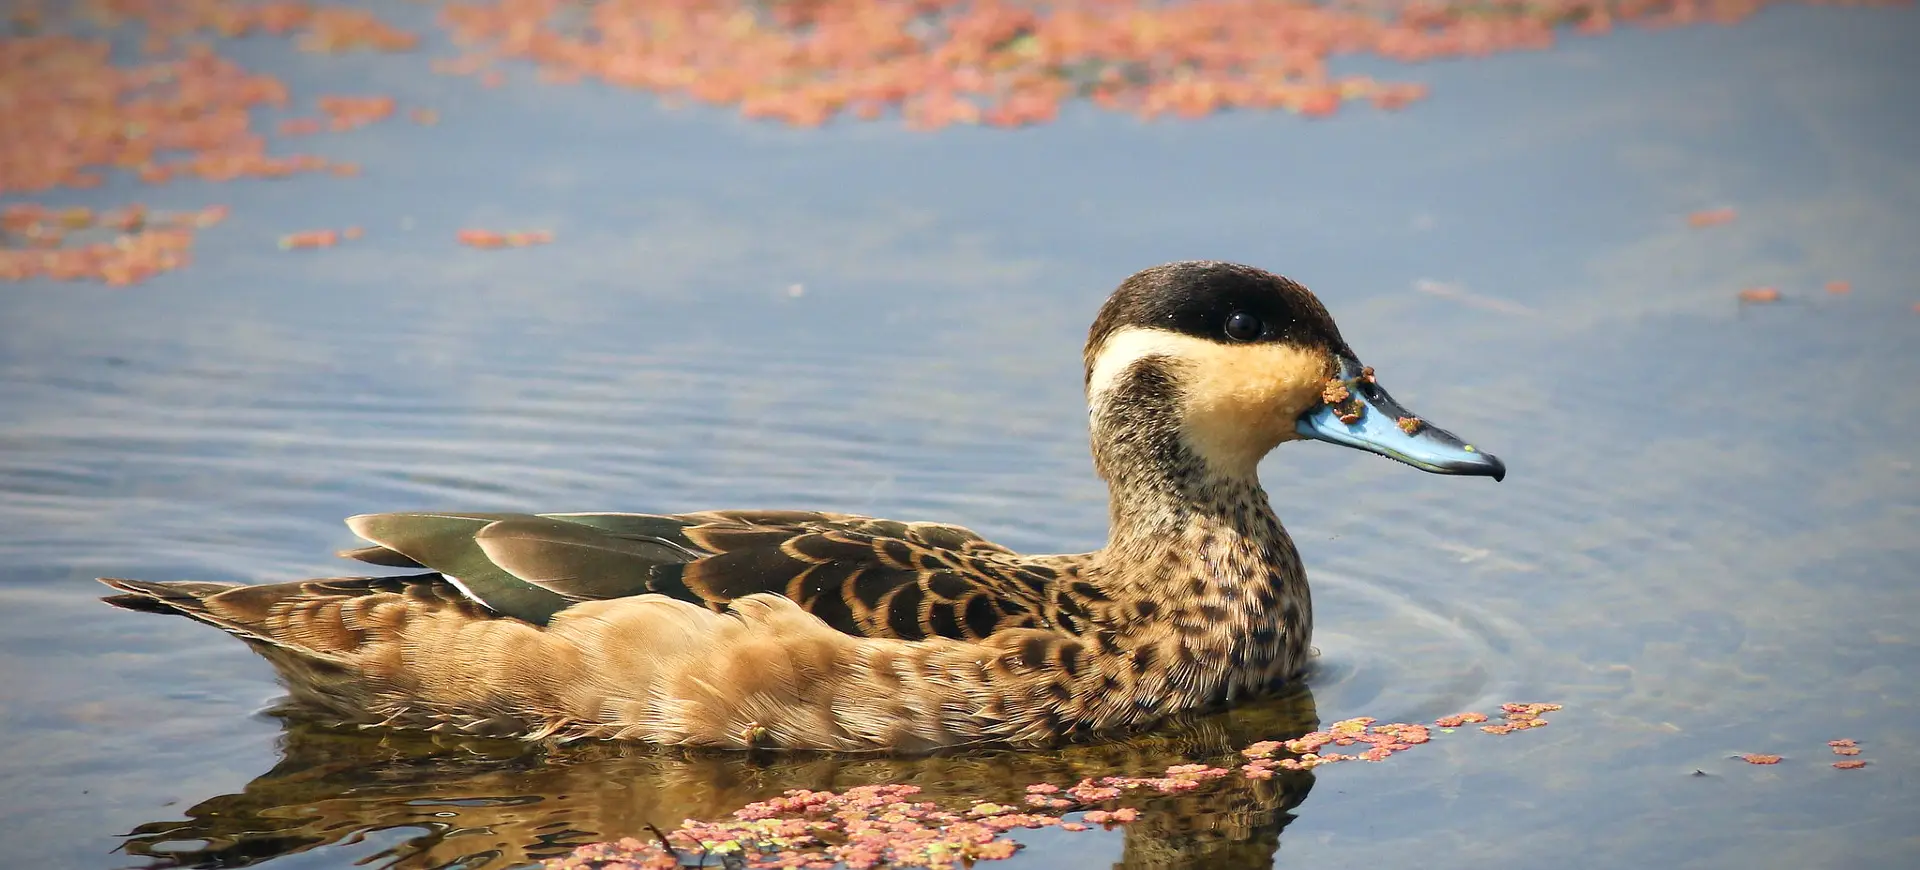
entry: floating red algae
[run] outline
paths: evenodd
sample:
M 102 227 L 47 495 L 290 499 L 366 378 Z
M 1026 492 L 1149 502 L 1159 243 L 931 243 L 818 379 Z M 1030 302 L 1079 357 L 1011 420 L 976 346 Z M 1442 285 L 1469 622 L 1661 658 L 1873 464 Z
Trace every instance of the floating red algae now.
M 1548 725 L 1548 720 L 1539 717 L 1541 713 L 1557 711 L 1562 709 L 1562 705 L 1549 703 L 1508 703 L 1502 705 L 1502 723 L 1484 725 L 1480 730 L 1487 733 L 1503 735 Z M 1485 721 L 1486 717 L 1476 714 L 1459 714 L 1463 717 L 1478 715 L 1478 719 L 1459 718 L 1463 724 L 1468 721 Z
M 358 239 L 364 234 L 359 226 L 351 226 L 343 230 L 326 229 L 297 232 L 282 236 L 279 242 L 279 247 L 286 250 L 323 248 L 332 247 L 344 240 Z
M 146 26 L 149 53 L 165 52 L 179 40 L 200 33 L 232 38 L 254 35 L 294 36 L 301 51 L 332 53 L 360 50 L 395 52 L 413 50 L 418 44 L 418 35 L 388 25 L 377 16 L 362 9 L 297 2 L 240 3 L 229 0 L 171 0 L 167 2 L 144 2 L 140 0 L 93 0 L 84 5 L 96 22 L 109 27 L 138 22 Z
M 1048 802 L 1056 810 L 1085 810 L 1082 822 L 1064 822 L 1057 816 L 1026 812 L 1016 806 L 980 801 L 960 813 L 910 799 L 920 789 L 905 785 L 861 786 L 840 793 L 798 790 L 742 808 L 729 820 L 714 822 L 689 821 L 664 837 L 675 851 L 721 855 L 748 867 L 819 867 L 938 866 L 1012 857 L 1020 846 L 1003 835 L 1014 829 L 1056 826 L 1067 831 L 1088 831 L 1092 825 L 1124 824 L 1141 818 L 1138 808 L 1105 809 L 1092 806 L 1137 789 L 1167 794 L 1190 790 L 1232 771 L 1201 764 L 1171 765 L 1161 777 L 1108 777 L 1084 780 L 1072 789 L 1044 783 L 1028 787 L 1026 797 Z M 548 868 L 621 867 L 674 867 L 661 859 L 674 857 L 664 844 L 631 839 L 584 847 L 567 856 L 545 862 Z
M 328 95 L 319 97 L 318 106 L 326 118 L 300 117 L 283 120 L 277 127 L 277 132 L 286 136 L 310 135 L 330 130 L 337 132 L 357 129 L 391 116 L 395 109 L 395 98 L 385 96 L 357 97 Z
M 553 234 L 549 231 L 520 231 L 502 232 L 480 229 L 462 229 L 455 236 L 460 244 L 483 249 L 493 249 L 529 246 L 550 243 L 553 239 Z
M 1850 281 L 1839 280 L 1827 281 L 1823 288 L 1830 294 L 1838 295 L 1850 293 L 1852 288 Z
M 1484 714 L 1476 712 L 1465 712 L 1441 718 L 1435 721 L 1434 726 L 1444 728 L 1457 728 L 1467 724 L 1485 723 L 1489 718 Z
M 1740 290 L 1737 296 L 1738 300 L 1743 303 L 1751 303 L 1760 304 L 1776 302 L 1782 298 L 1782 294 L 1778 289 L 1771 287 L 1758 287 Z
M 276 129 L 279 134 L 285 136 L 296 136 L 317 134 L 327 129 L 326 123 L 323 119 L 306 117 L 298 117 L 283 120 L 278 124 Z
M 282 236 L 279 241 L 279 247 L 285 250 L 322 248 L 335 246 L 339 241 L 340 233 L 335 230 L 314 230 L 294 233 Z
M 727 3 L 708 0 L 604 0 L 582 15 L 557 16 L 557 0 L 487 0 L 442 6 L 439 21 L 470 54 L 438 64 L 439 71 L 481 75 L 497 83 L 496 59 L 532 61 L 544 82 L 588 79 L 739 108 L 744 116 L 812 128 L 843 114 L 873 120 L 895 109 L 909 128 L 931 130 L 958 123 L 1013 127 L 1052 122 L 1067 99 L 1146 117 L 1192 118 L 1232 109 L 1278 110 L 1325 118 L 1355 100 L 1393 110 L 1425 97 L 1425 86 L 1330 74 L 1329 57 L 1367 52 L 1406 63 L 1552 47 L 1558 26 L 1575 22 L 1584 33 L 1605 32 L 1617 20 L 1662 25 L 1737 22 L 1766 4 L 1766 0 L 1719 0 L 1703 12 L 1693 3 L 1599 0 L 1501 4 L 1412 3 L 1403 6 L 1294 0 L 1211 0 L 1161 5 L 1103 0 L 1064 0 L 1033 9 L 1008 3 L 945 0 L 893 3 L 835 0 L 785 4 Z
M 10 118 L 32 118 L 32 123 L 12 124 L 0 139 L 0 195 L 99 186 L 106 170 L 124 170 L 151 184 L 188 176 L 217 181 L 340 170 L 340 165 L 311 155 L 268 156 L 264 138 L 251 129 L 251 111 L 262 106 L 285 106 L 288 91 L 279 78 L 248 72 L 207 45 L 181 42 L 195 35 L 297 35 L 321 48 L 363 46 L 387 51 L 411 47 L 416 37 L 387 27 L 366 12 L 296 3 L 245 4 L 216 0 L 159 3 L 134 0 L 94 0 L 84 6 L 94 23 L 105 28 L 144 27 L 146 53 L 168 57 L 141 63 L 115 63 L 109 39 L 52 34 L 0 38 L 0 101 Z M 281 131 L 292 136 L 316 131 L 314 118 L 283 122 Z
M 1850 739 L 1838 739 L 1827 742 L 1828 747 L 1840 748 L 1844 747 L 1848 748 L 1857 747 L 1857 741 Z
M 1750 764 L 1759 765 L 1772 765 L 1777 764 L 1782 760 L 1782 756 L 1769 754 L 1750 753 L 1738 756 L 1740 759 Z
M 41 191 L 57 187 L 92 187 L 103 179 L 92 170 L 118 167 L 141 172 L 156 165 L 156 155 L 163 152 L 242 153 L 258 149 L 261 140 L 247 131 L 249 108 L 285 102 L 285 89 L 276 81 L 250 75 L 203 48 L 190 49 L 180 60 L 124 67 L 111 64 L 107 42 L 60 36 L 45 36 L 0 40 L 0 105 L 7 105 L 9 117 L 35 119 L 31 124 L 10 124 L 7 135 L 0 138 L 0 194 Z
M 318 98 L 319 109 L 330 118 L 330 129 L 337 131 L 352 130 L 389 117 L 395 112 L 395 99 L 390 96 L 354 96 L 326 95 Z
M 84 208 L 53 209 L 34 203 L 16 203 L 0 208 L 0 281 L 22 281 L 35 279 L 90 280 L 113 286 L 128 286 L 189 264 L 195 232 L 223 221 L 228 210 L 222 205 L 196 211 L 157 213 L 137 204 L 99 212 Z
M 1192 763 L 1172 765 L 1157 777 L 1091 776 L 1070 787 L 1038 782 L 1024 788 L 1024 803 L 1064 812 L 1080 811 L 1078 822 L 1027 811 L 1018 806 L 982 801 L 958 812 L 910 799 L 919 788 L 905 785 L 862 786 L 839 793 L 799 789 L 737 810 L 730 821 L 689 822 L 651 842 L 632 838 L 583 847 L 543 865 L 552 870 L 646 870 L 679 866 L 675 854 L 720 856 L 730 867 L 809 867 L 950 866 L 1013 856 L 1020 846 L 1003 835 L 1016 828 L 1056 827 L 1073 833 L 1142 819 L 1137 807 L 1111 807 L 1112 802 L 1133 793 L 1169 795 L 1192 791 L 1234 773 L 1233 768 Z M 1359 716 L 1289 740 L 1259 741 L 1242 749 L 1241 776 L 1254 781 L 1273 779 L 1279 770 L 1305 770 L 1339 761 L 1380 761 L 1432 739 L 1429 725 L 1379 722 Z M 1534 717 L 1561 707 L 1551 704 L 1509 704 L 1502 707 L 1509 717 Z M 1484 721 L 1486 716 L 1466 712 L 1440 721 Z M 1327 747 L 1356 746 L 1354 754 L 1322 751 Z M 1299 757 L 1275 758 L 1285 752 Z
M 655 844 L 629 837 L 614 841 L 591 844 L 577 848 L 567 855 L 545 861 L 543 866 L 552 870 L 680 870 L 684 866 L 677 854 L 660 848 Z
M 947 865 L 956 861 L 987 860 L 1011 857 L 1019 846 L 1001 835 L 1012 828 L 1058 825 L 1058 818 L 1020 813 L 1017 808 L 988 803 L 977 804 L 964 814 L 950 812 L 930 803 L 909 800 L 920 789 L 904 785 L 861 786 L 839 793 L 800 790 L 741 809 L 731 821 L 708 823 L 690 821 L 665 838 L 678 849 L 737 857 L 747 866 L 832 866 L 838 862 L 857 869 L 888 865 Z M 665 853 L 661 845 L 633 842 L 634 851 L 641 855 Z
M 457 233 L 456 238 L 459 243 L 467 246 L 485 249 L 505 247 L 505 235 L 493 231 L 470 229 L 463 229 Z
M 1138 810 L 1134 808 L 1123 808 L 1111 811 L 1094 810 L 1084 813 L 1083 817 L 1087 822 L 1101 824 L 1129 823 L 1138 820 L 1139 816 Z
M 1837 769 L 1847 770 L 1864 768 L 1869 763 L 1862 760 L 1848 760 L 1844 761 L 1833 762 L 1831 766 Z
M 1242 774 L 1251 779 L 1271 779 L 1275 769 L 1302 770 L 1346 760 L 1383 761 L 1392 754 L 1431 741 L 1431 731 L 1428 725 L 1403 723 L 1376 724 L 1373 718 L 1363 717 L 1338 721 L 1324 730 L 1312 732 L 1287 741 L 1265 741 L 1253 744 L 1242 750 L 1242 755 L 1250 760 L 1241 767 Z M 1337 747 L 1368 746 L 1352 754 L 1322 751 L 1329 745 Z M 1282 751 L 1294 754 L 1295 758 L 1274 759 Z
M 314 10 L 304 33 L 300 35 L 297 44 L 304 52 L 335 53 L 359 50 L 383 52 L 401 52 L 413 50 L 419 44 L 417 35 L 386 24 L 373 14 L 364 10 L 341 7 L 321 7 Z
M 1410 436 L 1415 435 L 1423 429 L 1425 425 L 1423 420 L 1415 415 L 1410 417 L 1401 417 L 1397 419 L 1397 426 L 1406 434 Z
M 1688 222 L 1690 226 L 1699 228 L 1715 226 L 1729 223 L 1735 220 L 1737 216 L 1736 210 L 1732 208 L 1720 208 L 1710 210 L 1695 212 L 1688 216 Z

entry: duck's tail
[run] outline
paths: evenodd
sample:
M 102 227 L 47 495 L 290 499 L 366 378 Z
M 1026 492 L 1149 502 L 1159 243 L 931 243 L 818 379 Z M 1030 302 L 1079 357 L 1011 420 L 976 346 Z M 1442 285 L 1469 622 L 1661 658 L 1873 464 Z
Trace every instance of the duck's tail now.
M 262 621 L 244 609 L 245 602 L 233 602 L 234 595 L 220 596 L 239 590 L 261 588 L 232 583 L 193 581 L 145 581 L 116 578 L 96 578 L 123 594 L 103 596 L 102 600 L 116 607 L 141 612 L 178 615 L 221 629 L 246 641 L 280 647 L 289 646 L 273 636 Z
M 117 578 L 97 578 L 101 582 L 123 593 L 105 596 L 101 600 L 116 607 L 143 612 L 182 615 L 204 622 L 212 622 L 205 603 L 207 599 L 222 592 L 235 588 L 238 584 L 188 581 L 164 582 L 143 581 Z

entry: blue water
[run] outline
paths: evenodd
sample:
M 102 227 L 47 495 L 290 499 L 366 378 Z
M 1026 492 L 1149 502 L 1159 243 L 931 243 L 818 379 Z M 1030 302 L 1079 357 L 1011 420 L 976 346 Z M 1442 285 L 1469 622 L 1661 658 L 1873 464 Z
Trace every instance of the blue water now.
M 397 121 L 288 146 L 364 163 L 363 176 L 59 193 L 53 204 L 231 205 L 230 221 L 200 235 L 194 266 L 129 290 L 35 282 L 0 287 L 0 726 L 0 852 L 9 866 L 100 868 L 145 864 L 115 847 L 210 852 L 275 868 L 505 866 L 802 787 L 913 780 L 944 796 L 994 795 L 1040 779 L 1154 770 L 1292 727 L 1360 715 L 1407 721 L 1530 699 L 1566 704 L 1549 728 L 1499 738 L 1466 730 L 1381 764 L 1340 764 L 1262 791 L 1243 784 L 1154 808 L 1142 824 L 1106 833 L 1031 832 L 1009 867 L 1204 866 L 1910 867 L 1918 856 L 1920 475 L 1910 444 L 1920 427 L 1920 117 L 1911 106 L 1915 10 L 1771 9 L 1746 25 L 1571 39 L 1554 51 L 1405 69 L 1347 59 L 1347 67 L 1428 82 L 1435 96 L 1398 114 L 1357 110 L 1329 123 L 1250 113 L 1155 125 L 1076 107 L 1046 128 L 913 133 L 885 123 L 793 131 L 592 85 L 553 87 L 520 75 L 498 90 L 426 73 L 428 55 L 312 57 L 265 38 L 234 45 L 237 57 L 294 83 L 296 94 L 379 92 L 441 112 L 437 127 Z M 347 514 L 415 508 L 562 510 L 808 507 L 960 522 L 1015 548 L 1059 552 L 1100 545 L 1105 497 L 1086 456 L 1079 342 L 1107 290 L 1138 267 L 1186 257 L 1243 260 L 1296 277 L 1322 295 L 1351 343 L 1406 405 L 1507 460 L 1506 483 L 1436 477 L 1325 444 L 1284 447 L 1262 472 L 1313 573 L 1322 662 L 1311 694 L 1133 744 L 1027 757 L 894 761 L 691 759 L 606 746 L 550 755 L 496 743 L 324 732 L 259 714 L 280 694 L 266 665 L 219 631 L 100 605 L 96 575 L 268 582 L 337 572 Z M 481 253 L 452 244 L 455 230 L 473 226 L 554 229 L 547 247 Z M 278 251 L 283 232 L 361 224 L 367 237 L 324 251 Z M 1867 769 L 1833 771 L 1826 740 L 1859 739 Z M 1685 214 L 1728 204 L 1734 224 L 1691 230 Z M 1782 303 L 1739 306 L 1738 289 L 1779 286 Z M 1768 768 L 1729 758 L 1747 751 L 1786 755 Z

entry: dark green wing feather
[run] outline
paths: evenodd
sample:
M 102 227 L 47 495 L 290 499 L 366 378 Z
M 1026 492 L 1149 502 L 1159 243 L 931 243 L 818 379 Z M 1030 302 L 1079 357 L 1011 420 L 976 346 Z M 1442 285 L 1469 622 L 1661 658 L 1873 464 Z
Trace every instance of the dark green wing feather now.
M 1054 625 L 1057 570 L 1019 561 L 1012 553 L 959 526 L 907 523 L 851 515 L 793 511 L 716 511 L 676 515 L 616 514 L 401 513 L 359 516 L 348 521 L 355 532 L 379 546 L 343 551 L 341 555 L 376 564 L 434 569 L 454 580 L 465 593 L 495 612 L 541 625 L 574 602 L 656 593 L 722 610 L 735 598 L 766 591 L 786 596 L 839 630 L 862 636 L 918 639 L 939 636 L 973 640 L 1006 628 Z
M 445 513 L 397 513 L 362 515 L 347 519 L 347 525 L 358 535 L 424 567 L 437 571 L 460 587 L 462 591 L 496 612 L 542 625 L 570 603 L 564 596 L 517 577 L 494 563 L 475 540 L 479 532 L 495 522 L 520 518 L 526 515 L 503 513 Z M 362 550 L 342 554 L 372 562 Z M 390 565 L 399 560 L 388 557 L 376 563 Z

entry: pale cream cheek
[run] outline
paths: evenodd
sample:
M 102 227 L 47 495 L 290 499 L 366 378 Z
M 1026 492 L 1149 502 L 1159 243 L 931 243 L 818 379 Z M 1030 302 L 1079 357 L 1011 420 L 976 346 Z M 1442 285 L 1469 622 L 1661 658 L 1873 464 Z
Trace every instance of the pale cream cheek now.
M 1189 442 L 1209 463 L 1226 470 L 1249 473 L 1264 455 L 1280 443 L 1298 438 L 1295 427 L 1298 416 L 1319 404 L 1329 367 L 1326 352 L 1281 345 L 1230 345 L 1205 343 L 1186 359 L 1190 363 L 1184 426 Z
M 1131 328 L 1114 333 L 1098 353 L 1088 385 L 1096 403 L 1136 361 L 1149 357 L 1162 357 L 1178 363 L 1185 400 L 1181 432 L 1191 448 L 1212 466 L 1230 474 L 1250 474 L 1263 456 L 1281 442 L 1296 439 L 1295 420 L 1318 403 L 1331 365 L 1326 351 L 1280 345 L 1231 345 L 1162 330 Z

